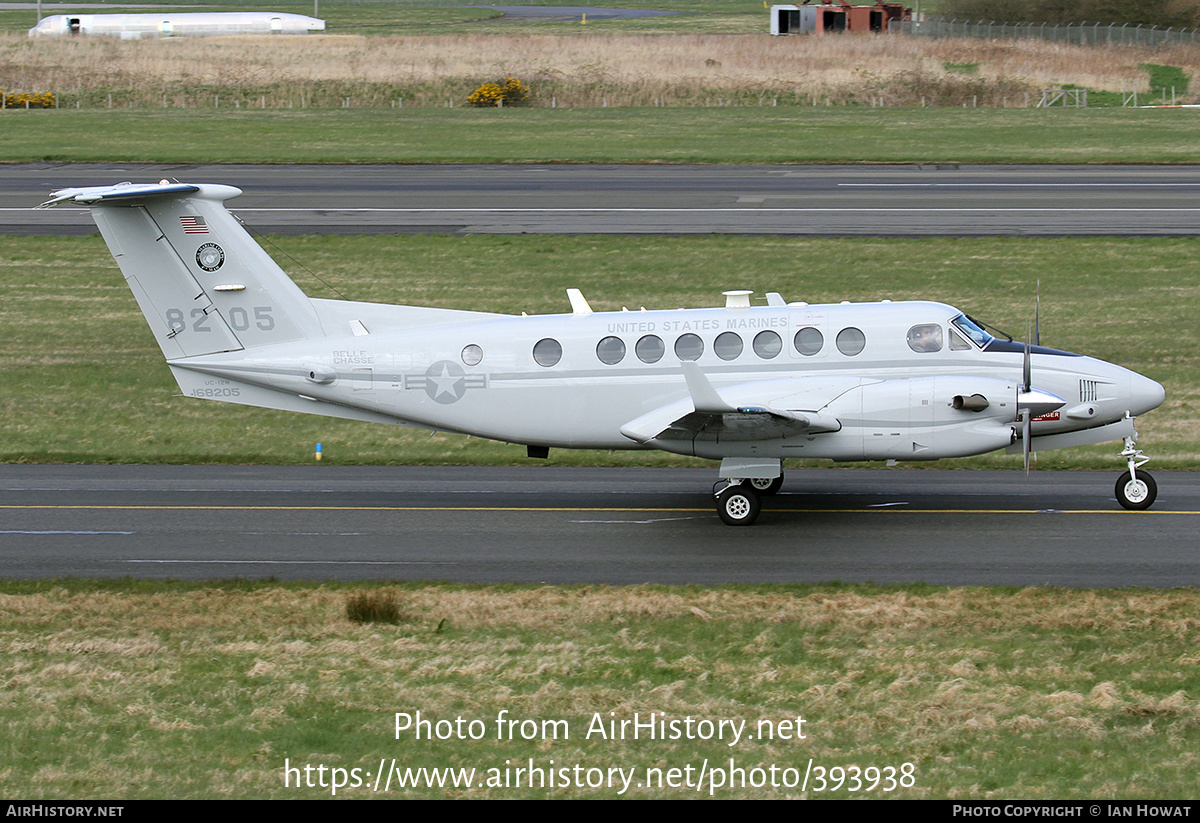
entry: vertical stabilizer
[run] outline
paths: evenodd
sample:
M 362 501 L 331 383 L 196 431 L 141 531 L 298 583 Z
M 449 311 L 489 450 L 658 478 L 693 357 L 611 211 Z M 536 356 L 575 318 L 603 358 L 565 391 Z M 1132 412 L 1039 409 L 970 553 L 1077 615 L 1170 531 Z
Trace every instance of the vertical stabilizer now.
M 323 335 L 318 318 L 307 297 L 252 238 L 222 204 L 242 191 L 230 186 L 162 183 L 149 185 L 122 184 L 115 186 L 69 189 L 55 192 L 44 207 L 69 202 L 88 206 L 108 246 L 119 265 L 167 359 L 251 348 Z

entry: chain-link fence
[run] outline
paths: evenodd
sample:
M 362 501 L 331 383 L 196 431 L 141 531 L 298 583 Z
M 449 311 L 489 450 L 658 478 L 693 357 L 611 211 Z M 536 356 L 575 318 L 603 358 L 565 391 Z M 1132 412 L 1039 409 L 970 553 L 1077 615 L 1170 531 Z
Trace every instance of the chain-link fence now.
M 1136 24 L 1103 24 L 1086 22 L 1075 24 L 1057 25 L 1030 23 L 1005 23 L 934 18 L 921 21 L 891 22 L 888 33 L 932 37 L 966 37 L 1000 39 L 1035 39 L 1083 45 L 1109 45 L 1118 44 L 1158 46 L 1168 44 L 1200 42 L 1200 32 L 1194 29 L 1176 29 Z

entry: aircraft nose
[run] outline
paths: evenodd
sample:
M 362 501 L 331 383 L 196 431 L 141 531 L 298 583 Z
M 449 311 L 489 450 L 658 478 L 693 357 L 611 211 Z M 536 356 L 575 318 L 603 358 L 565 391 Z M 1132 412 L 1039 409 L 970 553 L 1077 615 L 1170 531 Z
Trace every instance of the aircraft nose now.
M 1130 412 L 1135 416 L 1143 414 L 1160 406 L 1165 401 L 1165 388 L 1159 383 L 1138 373 L 1132 373 L 1130 381 Z

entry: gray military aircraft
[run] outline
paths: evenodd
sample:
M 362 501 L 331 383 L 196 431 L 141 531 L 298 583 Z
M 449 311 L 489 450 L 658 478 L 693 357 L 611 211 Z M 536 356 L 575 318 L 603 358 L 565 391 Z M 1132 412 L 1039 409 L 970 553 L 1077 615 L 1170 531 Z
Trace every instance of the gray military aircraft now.
M 308 298 L 223 206 L 242 191 L 229 185 L 161 183 L 60 189 L 42 207 L 68 203 L 87 205 L 134 294 L 185 396 L 360 420 L 452 431 L 525 445 L 531 457 L 546 457 L 551 447 L 582 449 L 653 449 L 720 460 L 716 510 L 728 525 L 750 525 L 760 513 L 760 497 L 779 491 L 787 458 L 829 458 L 837 461 L 920 460 L 976 455 L 1001 449 L 1024 454 L 1027 471 L 1030 452 L 1122 440 L 1127 469 L 1116 483 L 1115 495 L 1124 508 L 1147 509 L 1156 497 L 1156 482 L 1140 468 L 1148 459 L 1136 447 L 1135 417 L 1158 407 L 1166 396 L 1160 383 L 1109 362 L 998 337 L 960 310 L 938 302 L 890 302 L 811 305 L 768 293 L 765 305 L 752 305 L 749 291 L 728 291 L 722 308 L 594 313 L 579 290 L 569 289 L 570 315 L 523 316 Z

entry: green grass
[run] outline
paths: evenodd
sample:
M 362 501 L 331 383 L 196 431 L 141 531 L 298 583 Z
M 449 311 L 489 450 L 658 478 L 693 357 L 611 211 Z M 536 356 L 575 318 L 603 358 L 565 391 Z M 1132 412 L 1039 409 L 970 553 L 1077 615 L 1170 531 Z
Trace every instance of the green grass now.
M 1139 421 L 1142 445 L 1161 468 L 1193 469 L 1200 460 L 1200 334 L 1193 319 L 1200 314 L 1200 278 L 1193 263 L 1200 252 L 1199 239 L 797 239 L 716 237 L 683 238 L 394 236 L 277 238 L 273 242 L 351 299 L 516 313 L 566 312 L 566 288 L 580 287 L 597 310 L 721 305 L 723 290 L 743 287 L 810 302 L 925 298 L 945 301 L 1003 328 L 1022 332 L 1032 316 L 1035 283 L 1042 280 L 1042 343 L 1114 361 L 1161 381 L 1169 394 L 1165 405 Z M 0 356 L 0 461 L 17 462 L 305 463 L 312 460 L 314 442 L 324 443 L 324 460 L 335 463 L 502 464 L 524 460 L 524 449 L 487 441 L 181 398 L 115 264 L 100 239 L 11 238 L 0 249 L 0 325 L 6 337 Z M 685 459 L 651 453 L 553 451 L 554 462 L 589 465 L 679 465 Z M 1114 444 L 1043 454 L 1040 468 L 1113 468 L 1118 464 Z M 994 456 L 935 464 L 947 467 L 1015 467 L 1020 457 Z M 312 296 L 335 296 L 289 259 L 280 260 Z
M 1200 163 L 1193 112 L 1183 110 L 904 109 L 773 107 L 769 105 L 732 108 L 445 109 L 223 110 L 83 110 L 9 111 L 0 113 L 0 162 L 63 161 L 128 161 L 192 163 L 199 157 L 218 163 L 446 163 L 529 162 L 660 163 L 860 163 L 957 162 L 968 163 Z
M 1173 100 L 1183 100 L 1187 93 L 1189 85 L 1188 75 L 1180 67 L 1145 63 L 1139 65 L 1139 69 L 1146 71 L 1149 77 L 1150 93 L 1138 95 L 1136 104 L 1148 106 Z M 1087 100 L 1089 108 L 1120 107 L 1133 104 L 1134 100 L 1128 92 L 1106 91 L 1087 89 L 1088 93 Z M 1065 83 L 1061 87 L 1068 90 L 1086 88 L 1075 84 Z M 948 71 L 951 64 L 945 64 Z
M 949 62 L 944 62 L 943 65 L 944 70 L 954 73 L 969 75 L 977 75 L 980 63 L 976 62 L 963 62 L 959 63 Z
M 806 791 L 772 786 L 712 789 L 722 798 L 1186 799 L 1193 797 L 1200 730 L 1200 661 L 1194 647 L 1200 592 L 1014 590 L 917 586 L 562 587 L 341 584 L 312 585 L 49 581 L 0 583 L 0 657 L 5 687 L 0 693 L 0 772 L 7 795 L 23 798 L 329 798 L 331 788 L 284 786 L 284 764 L 377 772 L 381 758 L 402 768 L 475 768 L 481 781 L 504 767 L 634 769 L 637 777 L 625 798 L 708 797 L 709 787 L 640 788 L 648 769 L 721 767 L 792 769 L 796 781 L 808 767 L 912 768 L 908 787 L 820 790 L 815 771 Z M 656 719 L 746 723 L 741 740 L 602 739 L 593 723 L 653 714 Z M 337 798 L 613 798 L 617 788 L 511 786 L 373 791 L 367 786 L 339 790 Z M 348 600 L 362 595 L 395 597 L 404 613 L 398 624 L 354 623 L 345 616 Z M 479 740 L 417 739 L 397 712 L 432 723 L 475 722 Z M 803 739 L 764 739 L 759 721 L 805 734 Z M 525 725 L 529 737 L 496 734 L 500 713 Z M 543 733 L 547 720 L 570 735 Z
M 1189 86 L 1189 77 L 1180 67 L 1146 63 L 1138 67 L 1148 72 L 1150 80 L 1151 95 L 1158 95 L 1171 94 L 1172 88 L 1177 95 L 1183 95 L 1187 93 Z

